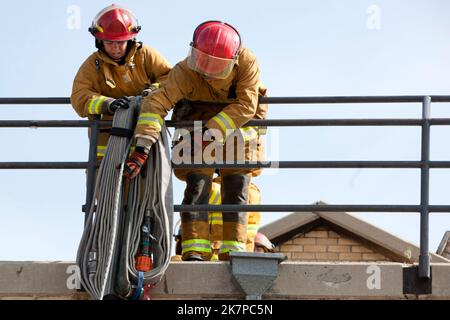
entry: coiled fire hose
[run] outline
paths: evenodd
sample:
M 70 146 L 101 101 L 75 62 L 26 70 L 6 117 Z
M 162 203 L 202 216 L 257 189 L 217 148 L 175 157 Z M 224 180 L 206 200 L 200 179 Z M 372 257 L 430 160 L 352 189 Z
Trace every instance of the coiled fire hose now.
M 128 156 L 132 142 L 132 136 L 142 97 L 130 97 L 129 109 L 119 109 L 115 113 L 105 156 L 100 165 L 94 190 L 94 200 L 89 210 L 88 217 L 78 249 L 77 258 L 82 286 L 95 299 L 101 300 L 106 296 L 112 295 L 128 299 L 140 299 L 144 285 L 154 285 L 161 280 L 170 262 L 172 240 L 171 233 L 173 222 L 173 199 L 171 173 L 170 147 L 166 133 L 167 129 L 163 126 L 159 140 L 152 146 L 147 163 L 140 176 L 129 182 L 122 177 L 125 161 Z

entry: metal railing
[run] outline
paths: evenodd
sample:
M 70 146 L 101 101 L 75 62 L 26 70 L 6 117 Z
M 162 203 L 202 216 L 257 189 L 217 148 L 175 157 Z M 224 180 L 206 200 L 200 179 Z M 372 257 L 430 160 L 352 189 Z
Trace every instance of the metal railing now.
M 267 97 L 261 98 L 260 103 L 275 104 L 298 104 L 369 103 L 422 103 L 422 119 L 301 119 L 255 120 L 249 121 L 245 126 L 408 126 L 421 126 L 421 161 L 294 161 L 262 162 L 247 164 L 191 164 L 173 165 L 173 167 L 182 168 L 212 167 L 217 168 L 243 167 L 259 168 L 340 168 L 412 168 L 421 170 L 421 179 L 420 184 L 421 192 L 420 205 L 174 205 L 174 211 L 198 211 L 231 212 L 240 211 L 285 212 L 293 211 L 302 212 L 321 211 L 334 212 L 338 211 L 359 212 L 420 212 L 420 251 L 418 272 L 420 278 L 430 279 L 429 234 L 429 212 L 450 212 L 450 205 L 429 205 L 429 168 L 450 168 L 450 161 L 430 161 L 430 133 L 432 125 L 450 125 L 450 118 L 430 119 L 431 102 L 450 102 L 450 96 L 361 96 L 359 97 Z M 88 162 L 0 162 L 0 169 L 87 169 L 87 180 L 86 203 L 82 208 L 85 213 L 92 203 L 96 172 L 96 160 L 98 129 L 104 126 L 111 126 L 112 121 L 102 121 L 95 120 L 65 121 L 55 120 L 45 121 L 23 120 L 0 120 L 0 128 L 15 127 L 87 127 L 91 128 Z M 0 105 L 13 104 L 70 104 L 70 98 L 0 98 Z M 192 126 L 192 121 L 165 121 L 168 127 Z

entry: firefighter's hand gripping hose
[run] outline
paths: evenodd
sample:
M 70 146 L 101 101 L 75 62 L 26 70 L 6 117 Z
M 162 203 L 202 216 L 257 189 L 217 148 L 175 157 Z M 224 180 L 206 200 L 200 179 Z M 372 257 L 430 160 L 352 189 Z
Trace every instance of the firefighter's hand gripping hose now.
M 131 137 L 135 124 L 135 116 L 140 108 L 141 97 L 130 97 L 130 107 L 126 109 L 119 109 L 115 114 L 106 153 L 98 171 L 94 193 L 96 202 L 92 204 L 77 253 L 77 264 L 80 268 L 81 282 L 85 290 L 89 292 L 93 299 L 102 299 L 109 296 L 119 297 L 127 299 L 140 299 L 144 290 L 143 286 L 152 286 L 161 280 L 170 262 L 171 234 L 173 219 L 173 202 L 170 159 L 168 138 L 164 126 L 160 138 L 151 149 L 146 165 L 143 169 L 145 176 L 129 181 L 123 178 L 124 163 L 128 156 L 131 145 Z
M 125 177 L 129 179 L 133 179 L 139 174 L 146 162 L 148 158 L 148 155 L 143 150 L 135 150 L 128 160 L 125 162 L 124 173 Z M 136 147 L 136 149 L 140 148 Z M 143 149 L 142 146 L 141 149 Z

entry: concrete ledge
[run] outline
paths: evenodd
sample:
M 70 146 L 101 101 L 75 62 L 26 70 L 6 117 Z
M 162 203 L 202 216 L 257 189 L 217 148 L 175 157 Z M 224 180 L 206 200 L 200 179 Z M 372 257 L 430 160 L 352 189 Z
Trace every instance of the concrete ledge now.
M 402 264 L 398 263 L 328 263 L 314 262 L 306 263 L 286 262 L 280 265 L 280 276 L 276 279 L 274 284 L 266 296 L 272 298 L 282 297 L 291 299 L 296 298 L 364 298 L 387 297 L 393 299 L 399 299 L 403 297 L 403 283 Z
M 432 293 L 428 295 L 403 295 L 403 282 L 402 269 L 407 266 L 399 263 L 359 263 L 291 262 L 280 263 L 279 276 L 274 282 L 273 286 L 263 295 L 264 299 L 419 299 L 450 299 L 450 264 L 432 264 Z M 15 299 L 89 299 L 88 293 L 76 291 L 76 268 L 73 262 L 0 262 L 0 300 Z M 243 299 L 245 296 L 234 282 L 229 262 L 171 262 L 164 278 L 152 292 L 152 298 L 157 299 Z
M 446 299 L 450 299 L 450 264 L 438 263 L 440 264 L 432 264 L 432 296 L 438 298 L 442 297 L 446 297 Z
M 186 299 L 217 298 L 224 299 L 235 299 L 244 297 L 244 294 L 235 286 L 231 272 L 231 268 L 229 262 L 221 262 L 172 262 L 167 270 L 165 275 L 161 282 L 153 289 L 152 296 L 156 298 L 163 299 L 181 298 Z
M 76 293 L 74 285 L 68 284 L 71 280 L 70 276 L 74 277 L 76 267 L 74 262 L 3 262 L 0 262 L 0 296 L 9 294 L 16 295 L 32 295 L 70 296 Z

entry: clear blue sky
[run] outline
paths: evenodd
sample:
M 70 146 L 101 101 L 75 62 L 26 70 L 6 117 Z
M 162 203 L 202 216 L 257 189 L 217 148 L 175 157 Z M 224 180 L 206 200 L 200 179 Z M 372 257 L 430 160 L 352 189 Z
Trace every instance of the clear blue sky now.
M 173 64 L 184 58 L 195 27 L 204 20 L 217 19 L 227 21 L 240 30 L 245 45 L 257 55 L 261 68 L 261 76 L 271 96 L 389 95 L 450 94 L 450 2 L 444 0 L 418 1 L 395 0 L 313 1 L 179 1 L 167 0 L 158 2 L 140 1 L 121 1 L 115 3 L 128 7 L 135 12 L 142 26 L 139 39 L 158 50 Z M 2 36 L 2 52 L 0 56 L 0 97 L 40 97 L 69 96 L 73 79 L 80 65 L 94 49 L 94 40 L 87 30 L 94 15 L 111 1 L 18 1 L 3 4 L 3 25 L 10 27 Z M 81 207 L 85 199 L 85 176 L 83 170 L 0 170 L 0 260 L 74 260 L 82 229 Z M 310 204 L 319 200 L 332 204 L 419 204 L 419 170 L 371 170 L 341 169 L 307 170 L 268 170 L 256 180 L 265 204 Z M 420 160 L 420 128 L 321 127 L 271 129 L 268 139 L 279 136 L 278 155 L 269 147 L 266 158 L 284 160 Z M 87 159 L 88 142 L 85 129 L 0 129 L 0 161 L 83 161 Z M 276 119 L 303 118 L 371 118 L 391 117 L 402 118 L 421 117 L 421 105 L 272 105 L 268 117 Z M 371 213 L 358 216 L 408 241 L 419 244 L 419 214 L 377 214 Z M 0 119 L 79 119 L 71 107 L 67 106 L 0 106 Z M 450 170 L 431 170 L 431 204 L 450 204 Z M 449 127 L 434 127 L 432 131 L 431 160 L 450 160 Z M 445 231 L 450 229 L 450 214 L 430 214 L 430 250 L 435 251 Z M 450 117 L 450 104 L 433 104 L 432 117 Z M 183 184 L 174 179 L 175 203 L 181 203 Z M 263 224 L 272 221 L 283 214 L 264 213 Z

